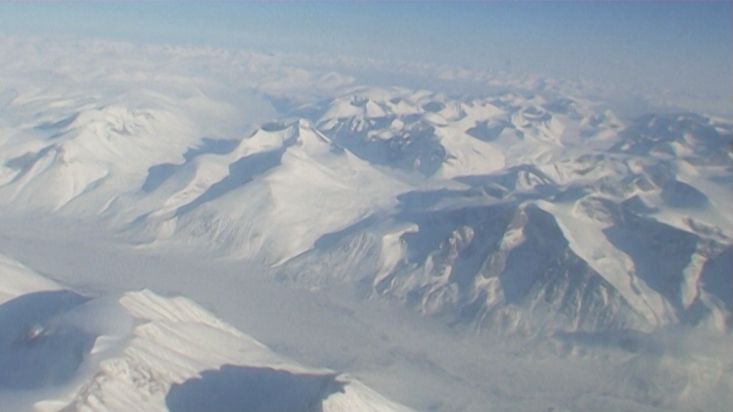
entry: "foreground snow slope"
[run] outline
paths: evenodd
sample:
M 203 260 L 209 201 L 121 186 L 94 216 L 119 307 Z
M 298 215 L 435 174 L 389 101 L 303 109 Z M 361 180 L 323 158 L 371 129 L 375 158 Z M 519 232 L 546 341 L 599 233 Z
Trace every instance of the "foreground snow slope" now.
M 247 410 L 252 411 L 405 411 L 409 410 L 389 401 L 349 376 L 325 370 L 304 368 L 274 353 L 257 341 L 231 327 L 188 299 L 181 297 L 162 297 L 148 290 L 127 293 L 117 297 L 84 297 L 34 273 L 18 263 L 0 255 L 0 326 L 3 332 L 0 342 L 0 402 L 7 411 L 157 411 Z

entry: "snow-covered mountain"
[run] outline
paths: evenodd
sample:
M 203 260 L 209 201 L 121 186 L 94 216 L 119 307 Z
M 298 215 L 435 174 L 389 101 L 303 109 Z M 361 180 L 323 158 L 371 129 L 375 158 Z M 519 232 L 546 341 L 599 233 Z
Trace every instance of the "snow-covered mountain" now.
M 182 297 L 164 297 L 147 290 L 125 293 L 120 296 L 89 297 L 81 295 L 37 274 L 19 263 L 0 255 L 0 375 L 0 400 L 4 411 L 112 411 L 135 410 L 158 411 L 309 411 L 339 412 L 354 411 L 406 411 L 410 410 L 389 401 L 350 376 L 322 369 L 305 368 L 273 352 L 257 341 L 226 324 L 192 301 Z
M 582 330 L 634 329 L 647 331 L 670 324 L 708 325 L 718 330 L 729 330 L 733 289 L 729 259 L 733 222 L 723 209 L 733 198 L 726 183 L 731 177 L 729 146 L 733 129 L 730 123 L 696 114 L 645 115 L 625 123 L 608 111 L 598 111 L 590 101 L 539 93 L 463 98 L 406 89 L 357 88 L 337 97 L 295 107 L 283 120 L 264 124 L 248 136 L 223 139 L 197 138 L 182 114 L 161 109 L 120 107 L 87 108 L 62 118 L 25 120 L 17 135 L 3 141 L 3 200 L 11 207 L 57 211 L 75 216 L 97 215 L 144 244 L 190 244 L 210 249 L 220 256 L 268 263 L 280 277 L 322 284 L 334 280 L 353 282 L 373 296 L 396 298 L 426 314 L 447 316 L 452 323 L 469 324 L 483 330 L 527 334 Z M 152 108 L 162 99 L 155 97 L 147 105 Z
M 560 115 L 552 112 L 556 105 L 529 109 L 514 99 L 515 113 L 503 116 L 504 128 L 497 135 L 511 135 L 510 140 L 488 139 L 506 159 L 502 168 L 492 173 L 465 174 L 438 188 L 401 193 L 396 210 L 378 219 L 372 217 L 340 233 L 328 235 L 313 251 L 286 264 L 281 270 L 320 283 L 324 273 L 368 283 L 375 295 L 394 296 L 426 313 L 448 315 L 453 322 L 471 322 L 478 327 L 528 333 L 532 331 L 625 329 L 650 330 L 667 324 L 706 324 L 723 331 L 731 327 L 731 221 L 724 211 L 729 201 L 731 124 L 697 115 L 645 115 L 623 126 L 610 112 L 599 116 L 585 115 L 567 100 Z M 339 122 L 351 126 L 350 138 L 370 144 L 392 126 L 378 127 L 401 118 L 375 109 L 352 112 L 342 108 L 340 112 L 351 113 Z M 470 125 L 500 117 L 495 108 L 473 118 L 465 112 L 450 124 L 468 131 Z M 418 137 L 406 132 L 395 135 L 413 145 L 423 140 L 429 145 L 439 144 L 438 132 Z M 443 97 L 425 103 L 413 123 L 423 123 L 431 108 L 448 107 Z M 461 156 L 441 146 L 440 168 Z M 326 129 L 342 135 L 344 131 L 326 122 Z M 371 104 L 354 98 L 359 109 Z M 359 132 L 359 127 L 373 128 L 367 133 Z M 585 131 L 569 135 L 564 130 Z M 527 111 L 543 115 L 524 116 Z M 464 108 L 467 103 L 451 103 Z M 391 167 L 404 167 L 397 161 Z
M 209 246 L 232 256 L 269 261 L 281 261 L 309 250 L 322 234 L 338 230 L 394 203 L 394 196 L 407 187 L 332 141 L 303 119 L 291 124 L 270 124 L 258 130 L 227 153 L 201 155 L 195 160 L 179 166 L 146 197 L 162 201 L 155 204 L 156 209 L 134 224 L 158 241 L 170 238 L 200 240 L 205 237 Z
M 3 257 L 0 261 L 0 324 L 10 333 L 0 333 L 0 403 L 14 410 L 182 410 L 217 390 L 221 401 L 273 410 L 402 410 L 349 376 L 303 368 L 263 347 L 185 297 L 167 298 L 139 289 L 149 281 L 167 289 L 210 297 L 221 288 L 228 299 L 240 299 L 238 287 L 278 287 L 307 292 L 307 298 L 269 302 L 285 313 L 317 308 L 325 325 L 364 329 L 366 368 L 350 350 L 359 345 L 333 331 L 313 340 L 302 353 L 330 360 L 323 352 L 343 351 L 334 364 L 361 367 L 359 379 L 371 377 L 385 388 L 420 387 L 426 400 L 421 409 L 483 411 L 489 398 L 500 409 L 531 410 L 573 403 L 578 410 L 597 409 L 613 398 L 607 409 L 664 410 L 723 405 L 705 394 L 731 393 L 731 357 L 723 349 L 733 330 L 733 221 L 726 205 L 733 204 L 733 121 L 694 112 L 665 110 L 621 114 L 603 97 L 551 82 L 505 82 L 464 79 L 475 92 L 396 87 L 365 86 L 353 76 L 296 65 L 285 56 L 217 50 L 98 44 L 47 49 L 0 40 L 3 56 L 27 57 L 30 66 L 0 65 L 0 137 L 0 253 L 29 257 L 47 272 L 63 277 L 70 290 Z M 590 400 L 548 383 L 565 364 L 580 365 L 571 378 L 598 387 Z M 421 326 L 391 335 L 368 322 L 373 313 L 405 316 Z M 218 270 L 188 270 L 165 258 L 189 255 Z M 526 352 L 551 360 L 542 375 L 527 366 Z M 81 238 L 79 251 L 58 253 L 51 242 Z M 516 402 L 537 385 L 543 385 L 541 401 Z M 714 341 L 712 355 L 699 353 L 695 338 Z M 597 382 L 589 379 L 601 361 L 613 365 Z M 528 350 L 509 354 L 496 349 L 505 340 Z M 236 320 L 240 306 L 229 303 L 220 317 Z M 299 342 L 278 343 L 289 355 L 300 354 Z M 274 392 L 286 403 L 264 403 L 260 394 Z M 494 366 L 522 382 L 497 381 Z M 85 276 L 55 270 L 89 267 Z M 254 273 L 271 283 L 241 282 Z M 90 60 L 69 58 L 68 48 Z M 668 344 L 679 331 L 683 344 Z M 258 392 L 239 392 L 240 383 Z M 114 240 L 89 247 L 97 239 Z

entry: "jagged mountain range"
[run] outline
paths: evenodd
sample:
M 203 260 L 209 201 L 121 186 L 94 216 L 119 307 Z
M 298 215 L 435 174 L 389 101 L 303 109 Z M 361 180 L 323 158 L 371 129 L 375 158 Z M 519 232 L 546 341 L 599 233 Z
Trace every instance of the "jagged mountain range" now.
M 625 120 L 595 101 L 554 93 L 530 92 L 464 97 L 400 88 L 355 88 L 328 99 L 294 105 L 245 136 L 208 136 L 166 97 L 150 93 L 125 104 L 49 98 L 44 112 L 37 114 L 38 102 L 16 98 L 5 106 L 14 121 L 0 125 L 0 199 L 7 210 L 100 220 L 138 244 L 206 248 L 223 257 L 265 263 L 276 277 L 310 285 L 348 283 L 369 297 L 398 300 L 424 314 L 483 331 L 520 335 L 551 334 L 561 331 L 651 330 L 675 323 L 730 331 L 733 308 L 731 253 L 733 223 L 724 206 L 733 202 L 730 146 L 733 126 L 729 121 L 693 113 L 649 114 Z

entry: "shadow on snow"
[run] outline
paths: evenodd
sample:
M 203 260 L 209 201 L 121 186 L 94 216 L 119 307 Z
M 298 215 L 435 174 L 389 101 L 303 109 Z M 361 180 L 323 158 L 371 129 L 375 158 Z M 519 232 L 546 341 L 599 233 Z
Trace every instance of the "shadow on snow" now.
M 171 412 L 192 412 L 209 411 L 228 412 L 232 411 L 265 412 L 287 411 L 292 412 L 321 412 L 323 400 L 333 393 L 343 392 L 343 383 L 338 382 L 335 374 L 299 374 L 263 367 L 255 367 L 224 365 L 218 370 L 203 371 L 200 377 L 191 379 L 181 384 L 174 384 L 166 398 L 166 404 Z

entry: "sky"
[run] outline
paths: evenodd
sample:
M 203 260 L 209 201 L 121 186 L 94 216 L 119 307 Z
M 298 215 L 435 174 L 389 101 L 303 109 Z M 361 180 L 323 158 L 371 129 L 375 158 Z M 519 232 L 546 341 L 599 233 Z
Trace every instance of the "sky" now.
M 523 74 L 538 74 L 569 80 L 583 79 L 626 87 L 653 87 L 685 93 L 733 95 L 733 39 L 731 2 L 455 2 L 236 2 L 13 2 L 0 4 L 0 34 L 33 35 L 66 35 L 138 42 L 188 44 L 279 52 L 299 52 L 453 65 Z

